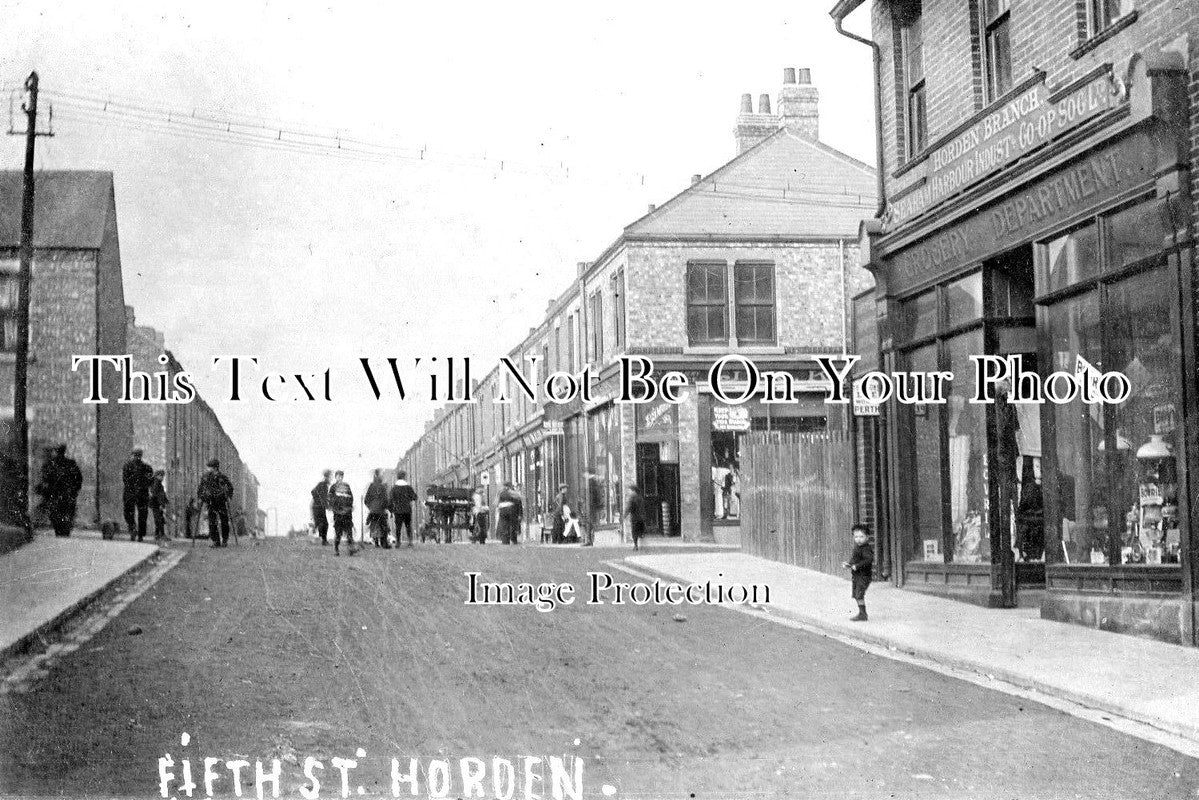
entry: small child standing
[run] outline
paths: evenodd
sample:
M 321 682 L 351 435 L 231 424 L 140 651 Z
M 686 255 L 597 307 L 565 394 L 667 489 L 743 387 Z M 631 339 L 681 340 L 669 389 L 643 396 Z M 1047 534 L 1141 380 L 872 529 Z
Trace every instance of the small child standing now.
M 859 523 L 852 527 L 854 546 L 850 561 L 844 562 L 843 566 L 851 570 L 852 596 L 858 606 L 858 614 L 850 619 L 852 621 L 868 621 L 865 603 L 865 594 L 872 580 L 872 571 L 874 555 L 869 540 L 869 526 Z

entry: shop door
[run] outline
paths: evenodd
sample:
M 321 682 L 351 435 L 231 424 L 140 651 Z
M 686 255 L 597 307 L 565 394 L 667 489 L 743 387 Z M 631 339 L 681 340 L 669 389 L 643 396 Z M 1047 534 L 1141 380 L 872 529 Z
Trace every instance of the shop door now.
M 658 467 L 659 489 L 659 500 L 662 534 L 669 536 L 679 536 L 681 532 L 680 513 L 680 472 L 678 463 L 660 463 Z
M 659 445 L 655 443 L 637 443 L 636 448 L 636 480 L 644 498 L 647 534 L 654 535 L 662 532 L 661 506 L 661 494 L 659 488 L 659 474 L 660 462 Z

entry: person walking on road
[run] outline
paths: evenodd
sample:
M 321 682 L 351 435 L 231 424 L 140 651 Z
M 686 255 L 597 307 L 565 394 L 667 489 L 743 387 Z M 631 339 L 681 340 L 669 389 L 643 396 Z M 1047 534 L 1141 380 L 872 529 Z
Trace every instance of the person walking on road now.
M 352 519 L 354 499 L 351 487 L 344 479 L 344 472 L 339 470 L 334 473 L 334 482 L 329 488 L 328 502 L 333 515 L 334 535 L 334 555 L 340 555 L 340 544 L 343 534 L 347 541 L 348 555 L 353 555 L 357 552 L 353 540 L 353 523 Z
M 143 541 L 146 535 L 149 506 L 149 496 L 153 475 L 152 467 L 142 460 L 144 451 L 140 448 L 136 448 L 131 451 L 131 457 L 125 464 L 122 471 L 123 487 L 123 504 L 124 516 L 131 541 Z
M 207 462 L 207 469 L 198 486 L 197 495 L 200 501 L 208 507 L 208 518 L 209 534 L 212 541 L 212 547 L 227 547 L 231 525 L 229 504 L 234 493 L 234 489 L 229 479 L 220 470 L 220 461 L 214 458 Z
M 638 488 L 635 484 L 631 489 L 626 511 L 629 521 L 634 550 L 639 550 L 639 543 L 645 533 L 644 500 Z
M 413 547 L 412 518 L 412 507 L 418 498 L 416 492 L 406 479 L 406 472 L 401 470 L 397 472 L 396 480 L 389 493 L 388 503 L 395 518 L 395 527 L 396 547 L 400 547 L 401 532 L 402 526 L 406 531 L 408 546 Z
M 376 469 L 373 474 L 372 483 L 367 487 L 364 498 L 364 503 L 368 512 L 365 524 L 371 532 L 372 540 L 375 546 L 389 549 L 389 527 L 387 518 L 388 504 L 388 487 L 384 484 L 381 470 Z
M 503 488 L 499 496 L 498 508 L 499 514 L 499 533 L 502 544 L 516 544 L 520 520 L 523 515 L 523 502 L 521 496 L 515 490 L 513 483 L 509 481 L 503 484 Z
M 60 444 L 53 449 L 50 456 L 43 465 L 42 478 L 38 490 L 42 497 L 41 504 L 50 520 L 56 536 L 65 537 L 70 535 L 77 509 L 77 498 L 82 486 L 82 475 L 77 463 L 66 455 L 66 444 Z
M 330 479 L 332 474 L 330 470 L 325 470 L 321 481 L 316 484 L 311 491 L 312 503 L 311 507 L 314 524 L 322 545 L 328 545 L 328 507 Z
M 165 473 L 162 469 L 154 471 L 149 492 L 149 506 L 154 519 L 155 531 L 155 540 L 161 540 L 166 538 L 165 525 L 165 509 L 169 501 L 163 481 Z
M 851 570 L 852 596 L 858 607 L 858 614 L 850 619 L 852 621 L 868 621 L 865 602 L 865 594 L 872 580 L 872 572 L 874 556 L 872 547 L 869 543 L 870 529 L 864 524 L 858 523 L 852 527 L 854 546 L 850 561 L 844 562 L 843 566 Z

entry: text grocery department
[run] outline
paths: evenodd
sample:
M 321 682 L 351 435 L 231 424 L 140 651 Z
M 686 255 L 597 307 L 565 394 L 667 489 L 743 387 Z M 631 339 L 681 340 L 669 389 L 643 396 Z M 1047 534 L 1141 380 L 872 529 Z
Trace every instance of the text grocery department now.
M 869 371 L 852 375 L 860 355 L 812 356 L 823 378 L 803 380 L 786 370 L 759 368 L 753 360 L 735 352 L 716 359 L 705 373 L 702 385 L 719 402 L 737 406 L 753 400 L 773 404 L 799 403 L 816 389 L 825 391 L 824 403 L 881 405 L 892 400 L 905 405 L 946 404 L 955 393 L 953 371 Z M 664 403 L 684 404 L 688 389 L 701 387 L 689 374 L 676 370 L 657 371 L 650 357 L 624 354 L 615 359 L 618 378 L 615 395 L 599 395 L 600 373 L 590 364 L 575 372 L 560 369 L 540 376 L 539 356 L 529 355 L 524 369 L 510 357 L 500 358 L 501 379 L 496 381 L 492 402 L 506 404 L 522 398 L 536 404 Z M 1074 370 L 1060 370 L 1044 375 L 1025 369 L 1021 355 L 971 355 L 970 404 L 991 404 L 1000 396 L 1013 403 L 1052 403 L 1121 404 L 1133 394 L 1131 380 L 1121 371 L 1103 371 L 1076 355 Z M 359 358 L 360 378 L 376 401 L 406 401 L 413 397 L 424 401 L 471 404 L 479 402 L 468 357 L 435 357 L 413 357 L 411 369 L 400 368 L 400 357 Z M 198 396 L 189 371 L 144 372 L 134 368 L 132 355 L 73 355 L 72 371 L 85 366 L 89 385 L 82 403 L 111 403 L 112 379 L 120 378 L 118 403 L 186 404 Z M 257 356 L 218 356 L 213 359 L 213 371 L 223 370 L 228 392 L 224 402 L 334 402 L 334 374 L 332 366 L 321 371 L 284 373 L 264 370 Z M 427 394 L 410 391 L 414 384 L 429 388 Z M 158 363 L 168 364 L 165 353 Z

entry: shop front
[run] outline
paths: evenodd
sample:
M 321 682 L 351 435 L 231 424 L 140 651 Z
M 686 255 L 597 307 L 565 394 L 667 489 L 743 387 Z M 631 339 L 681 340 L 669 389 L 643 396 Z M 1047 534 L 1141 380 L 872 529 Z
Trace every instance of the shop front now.
M 726 403 L 718 399 L 704 383 L 695 397 L 699 427 L 696 438 L 698 452 L 700 499 L 700 531 L 703 538 L 726 544 L 739 545 L 742 483 L 741 464 L 743 443 L 750 432 L 770 432 L 782 434 L 819 433 L 840 426 L 840 417 L 836 409 L 826 404 L 827 384 L 815 378 L 815 373 L 806 363 L 802 368 L 770 368 L 789 374 L 798 395 L 793 402 L 766 403 L 761 393 L 741 403 Z M 729 382 L 726 387 L 740 387 L 739 383 Z
M 1191 208 L 1187 192 L 1185 73 L 1135 60 L 1127 83 L 1099 73 L 1043 98 L 1048 109 L 1107 92 L 1095 113 L 1011 161 L 962 197 L 910 224 L 864 240 L 876 281 L 879 367 L 888 372 L 947 371 L 953 375 L 942 403 L 887 403 L 879 430 L 884 432 L 887 539 L 897 584 L 994 606 L 1040 604 L 1043 617 L 1194 644 L 1194 511 L 1190 502 L 1196 437 Z M 995 383 L 993 403 L 974 403 L 979 376 L 972 355 L 1017 356 L 1022 369 L 1047 390 L 1044 402 L 1009 402 L 1017 376 Z M 1086 365 L 1126 375 L 1130 391 L 1120 403 L 1091 402 L 1066 388 Z

